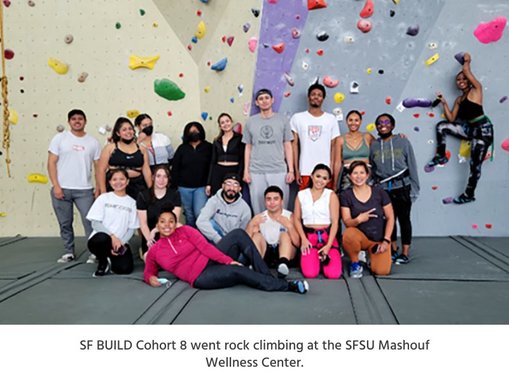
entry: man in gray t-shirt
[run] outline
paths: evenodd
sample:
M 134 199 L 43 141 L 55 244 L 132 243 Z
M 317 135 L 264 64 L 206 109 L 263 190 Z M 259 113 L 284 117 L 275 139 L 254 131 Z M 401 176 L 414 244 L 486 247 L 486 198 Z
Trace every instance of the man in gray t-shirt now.
M 252 207 L 255 214 L 262 212 L 265 207 L 263 194 L 266 188 L 272 185 L 280 187 L 285 194 L 289 194 L 289 185 L 294 179 L 292 145 L 293 135 L 288 121 L 283 115 L 273 112 L 272 107 L 274 101 L 271 91 L 267 89 L 261 89 L 256 93 L 255 102 L 261 113 L 252 116 L 246 123 L 242 141 L 246 144 L 244 170 L 244 181 L 249 184 Z

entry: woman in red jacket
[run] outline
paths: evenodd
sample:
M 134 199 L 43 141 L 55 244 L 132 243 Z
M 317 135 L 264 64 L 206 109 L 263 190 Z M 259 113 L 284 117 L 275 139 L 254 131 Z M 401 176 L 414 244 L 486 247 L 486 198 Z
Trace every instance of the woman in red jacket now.
M 159 267 L 170 272 L 180 279 L 199 289 L 213 289 L 230 287 L 235 285 L 242 284 L 265 291 L 290 291 L 305 294 L 309 288 L 308 283 L 302 280 L 286 281 L 273 276 L 246 232 L 240 229 L 232 231 L 217 244 L 217 248 L 209 243 L 197 230 L 189 226 L 177 227 L 177 219 L 174 213 L 169 209 L 164 209 L 159 216 L 157 226 L 161 238 L 149 249 L 146 259 L 144 274 L 144 281 L 155 288 L 162 285 L 158 277 Z M 228 252 L 232 257 L 223 254 Z M 252 269 L 247 268 L 251 265 Z

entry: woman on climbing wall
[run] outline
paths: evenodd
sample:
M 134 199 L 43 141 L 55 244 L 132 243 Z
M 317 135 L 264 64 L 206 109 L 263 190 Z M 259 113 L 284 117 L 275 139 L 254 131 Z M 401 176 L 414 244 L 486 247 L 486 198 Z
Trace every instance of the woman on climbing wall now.
M 152 185 L 152 180 L 147 151 L 136 142 L 136 136 L 133 124 L 130 120 L 124 117 L 119 117 L 115 123 L 111 137 L 111 142 L 104 147 L 99 160 L 98 169 L 98 175 L 99 187 L 101 194 L 111 190 L 106 184 L 107 171 L 117 168 L 121 168 L 127 171 L 129 178 L 129 183 L 127 187 L 127 194 L 136 200 L 139 193 Z
M 178 186 L 187 225 L 196 227 L 196 221 L 201 210 L 206 203 L 207 197 L 205 192 L 212 153 L 212 144 L 206 140 L 205 131 L 201 123 L 194 121 L 188 123 L 185 127 L 183 133 L 183 142 L 177 149 L 173 159 L 171 176 L 173 184 Z
M 245 145 L 242 141 L 242 135 L 233 130 L 233 121 L 231 116 L 226 113 L 221 113 L 218 118 L 219 134 L 214 140 L 212 144 L 212 156 L 206 189 L 207 196 L 213 196 L 222 186 L 224 176 L 229 173 L 237 173 L 242 180 L 242 173 L 244 165 L 244 149 Z
M 446 150 L 446 135 L 451 135 L 471 142 L 470 174 L 465 192 L 453 200 L 457 205 L 475 201 L 475 190 L 481 174 L 481 167 L 490 146 L 493 142 L 493 126 L 490 120 L 484 113 L 482 104 L 483 100 L 482 85 L 473 74 L 470 67 L 471 57 L 469 53 L 463 53 L 463 70 L 456 75 L 456 85 L 462 93 L 455 101 L 451 111 L 447 102 L 441 93 L 437 94 L 441 101 L 446 119 L 436 124 L 437 148 L 435 156 L 427 165 L 428 169 L 447 163 Z
M 162 133 L 154 132 L 153 119 L 147 114 L 139 114 L 135 119 L 134 123 L 138 131 L 138 137 L 137 141 L 140 146 L 144 147 L 147 151 L 151 170 L 154 171 L 155 166 L 162 165 L 170 166 L 174 155 L 174 149 L 168 136 Z

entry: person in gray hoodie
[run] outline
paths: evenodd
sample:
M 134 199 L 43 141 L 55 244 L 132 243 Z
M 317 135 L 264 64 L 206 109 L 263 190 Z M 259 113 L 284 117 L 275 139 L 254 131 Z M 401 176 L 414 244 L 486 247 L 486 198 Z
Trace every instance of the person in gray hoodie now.
M 225 175 L 221 189 L 207 201 L 206 205 L 202 209 L 196 223 L 198 228 L 205 237 L 210 241 L 214 243 L 218 242 L 226 235 L 230 232 L 239 228 L 245 230 L 251 218 L 251 211 L 247 203 L 241 197 L 241 187 L 239 175 L 235 173 Z
M 395 127 L 395 120 L 392 115 L 384 113 L 378 116 L 375 122 L 379 138 L 370 145 L 370 161 L 375 182 L 380 184 L 389 195 L 392 203 L 396 219 L 399 223 L 401 232 L 402 251 L 400 255 L 397 251 L 397 236 L 396 221 L 392 236 L 392 256 L 394 264 L 405 264 L 409 262 L 409 254 L 412 236 L 412 228 L 410 216 L 412 203 L 417 199 L 419 192 L 419 182 L 415 157 L 413 149 L 408 139 L 401 136 L 391 134 Z

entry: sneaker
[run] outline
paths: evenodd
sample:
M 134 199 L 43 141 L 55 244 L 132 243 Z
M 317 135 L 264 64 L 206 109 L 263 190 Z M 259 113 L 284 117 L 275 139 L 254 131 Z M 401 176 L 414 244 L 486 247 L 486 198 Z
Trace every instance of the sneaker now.
M 397 265 L 406 264 L 408 264 L 410 260 L 409 260 L 408 256 L 404 255 L 405 254 L 400 254 L 394 259 L 394 263 Z
M 361 266 L 359 262 L 352 262 L 350 266 L 350 277 L 353 278 L 361 278 L 363 275 L 363 269 L 362 264 Z
M 398 258 L 400 255 L 397 250 L 395 250 L 391 249 L 391 257 L 392 263 L 394 263 L 397 257 Z
M 111 262 L 109 258 L 106 258 L 107 261 L 101 262 L 99 262 L 97 269 L 93 274 L 93 277 L 100 277 L 104 276 L 110 272 L 111 266 Z
M 457 197 L 458 198 L 453 199 L 453 202 L 456 204 L 463 204 L 476 201 L 475 200 L 475 197 L 471 196 L 473 197 L 468 196 L 464 193 Z
M 427 163 L 427 167 L 434 167 L 438 165 L 445 165 L 448 161 L 447 157 L 438 155 L 435 155 L 432 160 Z
M 277 268 L 277 273 L 279 278 L 285 278 L 287 277 L 289 273 L 289 269 L 286 263 L 280 263 Z
M 361 250 L 358 255 L 359 261 L 360 262 L 367 263 L 367 258 L 366 251 L 362 250 Z
M 95 255 L 94 254 L 90 254 L 86 262 L 88 264 L 92 264 L 97 263 L 97 259 Z
M 290 291 L 295 292 L 301 294 L 306 294 L 309 289 L 309 285 L 307 281 L 305 280 L 293 280 L 288 283 L 289 292 Z
M 57 260 L 57 263 L 67 263 L 75 260 L 75 257 L 73 253 L 67 253 L 63 255 Z

